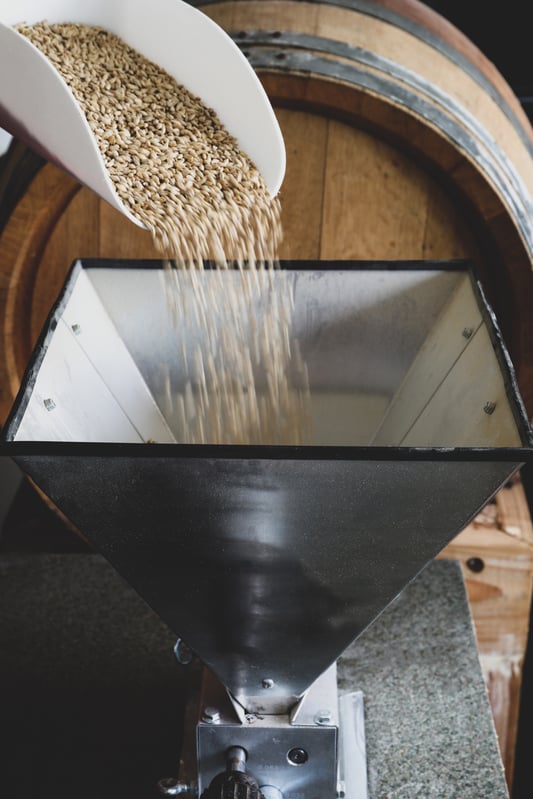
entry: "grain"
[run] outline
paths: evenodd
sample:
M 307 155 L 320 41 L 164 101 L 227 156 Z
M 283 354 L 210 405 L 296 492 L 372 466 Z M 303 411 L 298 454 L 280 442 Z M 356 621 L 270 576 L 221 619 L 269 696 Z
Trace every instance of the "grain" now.
M 189 334 L 181 339 L 182 350 L 179 354 L 180 369 L 167 368 L 165 394 L 165 416 L 183 443 L 272 444 L 306 444 L 309 432 L 308 387 L 307 368 L 301 358 L 299 342 L 288 335 L 293 309 L 292 285 L 283 271 L 270 269 L 238 270 L 204 269 L 191 271 L 173 270 L 165 274 L 176 282 L 171 295 L 176 305 L 175 314 Z M 272 291 L 264 290 L 270 284 Z
M 258 170 L 225 129 L 215 113 L 166 72 L 116 36 L 101 28 L 77 24 L 49 24 L 43 22 L 32 26 L 18 25 L 17 29 L 45 54 L 66 82 L 83 110 L 94 135 L 117 194 L 134 216 L 151 231 L 158 250 L 174 258 L 198 263 L 209 257 L 223 263 L 227 258 L 274 260 L 281 237 L 279 200 L 270 197 Z
M 308 434 L 308 380 L 297 342 L 291 342 L 289 334 L 293 303 L 287 276 L 277 269 L 277 254 L 282 235 L 280 202 L 269 194 L 258 169 L 220 122 L 216 113 L 156 64 L 103 28 L 71 23 L 51 25 L 44 21 L 34 25 L 17 24 L 16 29 L 42 51 L 68 84 L 92 131 L 115 190 L 132 215 L 151 232 L 156 248 L 166 258 L 165 289 L 173 322 L 177 327 L 176 369 L 163 369 L 165 415 L 178 440 L 187 443 L 303 443 Z M 193 353 L 184 333 L 190 320 L 204 332 Z M 207 259 L 217 268 L 207 276 L 204 266 Z M 230 261 L 238 269 L 229 276 L 227 266 Z

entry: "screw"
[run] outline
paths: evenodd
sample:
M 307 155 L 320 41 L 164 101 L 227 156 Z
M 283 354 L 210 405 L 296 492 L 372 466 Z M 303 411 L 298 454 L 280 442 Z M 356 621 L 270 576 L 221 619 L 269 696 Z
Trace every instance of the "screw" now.
M 484 406 L 483 408 L 484 412 L 488 415 L 490 415 L 495 411 L 496 407 L 496 403 L 491 401 L 487 401 Z
M 267 678 L 263 679 L 261 684 L 264 689 L 269 689 L 273 687 L 275 683 L 273 682 L 275 681 L 270 678 Z
M 308 760 L 309 757 L 307 752 L 303 749 L 298 747 L 292 749 L 288 752 L 287 757 L 288 761 L 293 765 L 297 766 L 305 764 Z
M 331 723 L 332 717 L 332 712 L 328 709 L 321 709 L 315 714 L 314 719 L 315 723 L 321 725 L 326 725 Z
M 194 659 L 194 655 L 192 651 L 184 641 L 180 638 L 178 638 L 174 647 L 174 653 L 178 662 L 182 665 L 190 665 Z
M 462 332 L 462 336 L 466 339 L 470 339 L 474 332 L 473 328 L 469 327 L 465 327 Z
M 56 405 L 53 399 L 49 398 L 45 399 L 43 403 L 47 411 L 51 412 L 52 411 L 56 408 Z
M 208 706 L 203 710 L 202 720 L 207 723 L 213 724 L 217 724 L 220 720 L 220 713 L 218 709 L 212 706 Z

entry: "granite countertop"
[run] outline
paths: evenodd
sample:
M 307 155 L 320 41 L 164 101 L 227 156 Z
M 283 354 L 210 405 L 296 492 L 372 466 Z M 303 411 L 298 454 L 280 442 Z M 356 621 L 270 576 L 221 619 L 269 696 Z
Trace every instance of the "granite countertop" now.
M 477 653 L 475 637 L 461 571 L 458 562 L 441 560 L 430 563 L 419 575 L 344 654 L 337 663 L 340 690 L 360 689 L 364 692 L 369 799 L 509 799 L 488 698 Z
M 91 554 L 10 554 L 0 556 L 0 691 L 3 764 L 0 773 L 0 794 L 15 799 L 41 796 L 61 799 L 149 799 L 159 778 L 176 773 L 182 736 L 181 727 L 187 692 L 187 670 L 179 666 L 172 652 L 176 637 L 100 556 Z M 338 660 L 340 690 L 363 690 L 365 698 L 369 799 L 509 799 L 480 667 L 460 569 L 454 561 L 435 561 L 428 566 Z

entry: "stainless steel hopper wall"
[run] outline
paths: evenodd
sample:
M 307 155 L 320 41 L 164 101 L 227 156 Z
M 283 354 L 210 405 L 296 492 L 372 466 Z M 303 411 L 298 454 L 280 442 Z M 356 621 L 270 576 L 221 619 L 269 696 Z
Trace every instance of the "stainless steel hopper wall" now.
M 173 435 L 158 405 L 155 366 L 179 329 L 164 333 L 164 314 L 154 313 L 147 285 L 161 271 L 161 264 L 109 263 L 76 265 L 42 336 L 4 434 L 3 454 L 10 454 L 177 634 L 185 639 L 248 710 L 272 713 L 286 710 L 531 455 L 531 435 L 509 359 L 495 320 L 466 264 L 284 264 L 295 284 L 295 327 L 309 363 L 311 388 L 319 394 L 382 393 L 387 399 L 363 446 L 338 442 L 338 401 L 320 408 L 335 419 L 323 428 L 334 440 L 302 446 L 218 446 L 171 443 Z M 140 429 L 147 421 L 171 432 L 165 443 L 144 443 L 151 431 Z M 347 414 L 340 428 L 364 431 L 368 421 Z M 76 301 L 76 288 L 86 269 L 93 281 Z M 94 318 L 85 298 L 90 294 L 100 307 Z M 95 402 L 95 385 L 107 401 Z M 62 344 L 53 357 L 55 337 Z
M 274 273 L 272 291 L 294 295 L 294 309 L 289 330 L 292 347 L 299 346 L 309 374 L 312 431 L 309 445 L 452 447 L 521 446 L 524 420 L 520 402 L 492 319 L 468 270 L 427 264 L 384 265 L 321 263 L 317 269 L 299 263 Z M 39 372 L 33 371 L 32 388 L 23 396 L 24 414 L 9 435 L 19 440 L 116 442 L 205 443 L 185 437 L 178 423 L 173 398 L 184 394 L 196 350 L 207 360 L 209 352 L 205 329 L 208 323 L 213 338 L 220 338 L 228 321 L 213 298 L 241 280 L 238 270 L 206 270 L 194 279 L 205 284 L 209 308 L 199 308 L 195 288 L 186 272 L 174 271 L 182 313 L 176 322 L 169 314 L 165 272 L 159 262 L 143 268 L 130 263 L 76 265 L 39 355 Z M 237 348 L 253 338 L 252 324 L 264 325 L 263 313 L 269 294 L 262 290 L 249 300 L 255 304 L 238 333 Z M 265 364 L 255 368 L 255 387 L 266 394 Z M 299 376 L 289 363 L 289 382 L 298 386 Z M 268 439 L 260 444 L 284 444 L 284 440 Z

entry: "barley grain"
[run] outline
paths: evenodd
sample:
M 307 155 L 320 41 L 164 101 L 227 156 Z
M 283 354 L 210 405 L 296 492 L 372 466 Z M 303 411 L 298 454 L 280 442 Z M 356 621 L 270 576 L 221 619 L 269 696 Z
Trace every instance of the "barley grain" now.
M 166 292 L 173 321 L 181 327 L 184 321 L 205 331 L 203 349 L 196 348 L 191 358 L 183 336 L 176 346 L 176 356 L 186 383 L 174 387 L 172 370 L 163 370 L 163 404 L 178 440 L 188 443 L 303 443 L 308 432 L 306 369 L 298 347 L 295 362 L 291 362 L 290 324 L 293 300 L 283 272 L 272 278 L 282 234 L 279 198 L 270 197 L 260 172 L 224 127 L 215 113 L 160 67 L 103 28 L 71 23 L 50 25 L 45 21 L 31 26 L 20 24 L 15 28 L 43 52 L 66 81 L 90 125 L 115 191 L 129 211 L 151 232 L 156 247 L 167 261 Z M 228 260 L 235 261 L 240 271 L 227 277 Z M 206 274 L 202 268 L 208 258 L 219 268 Z M 299 388 L 288 385 L 291 369 Z

